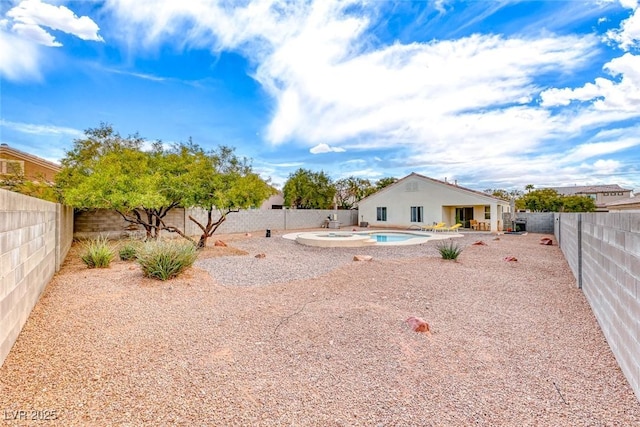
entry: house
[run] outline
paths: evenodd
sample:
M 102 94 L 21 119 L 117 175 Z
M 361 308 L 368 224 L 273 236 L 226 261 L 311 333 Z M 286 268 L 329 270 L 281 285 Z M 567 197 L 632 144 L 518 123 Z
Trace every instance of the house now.
M 283 193 L 279 191 L 278 193 L 273 195 L 266 200 L 261 204 L 260 209 L 264 210 L 275 209 L 282 209 L 284 204 L 284 200 Z
M 564 196 L 575 195 L 586 196 L 593 199 L 596 206 L 596 211 L 607 211 L 607 204 L 620 200 L 626 200 L 632 197 L 632 190 L 623 188 L 616 184 L 612 184 L 608 185 L 577 186 L 561 187 L 550 187 L 559 194 Z
M 455 183 L 438 180 L 414 173 L 407 176 L 388 186 L 359 202 L 359 214 L 361 222 L 368 222 L 370 226 L 385 227 L 398 227 L 427 226 L 439 222 L 444 222 L 450 227 L 458 222 L 462 223 L 464 228 L 469 228 L 470 220 L 480 221 L 486 224 L 488 230 L 495 231 L 502 230 L 502 213 L 510 211 L 509 202 L 484 193 L 459 186 Z
M 612 202 L 606 204 L 606 209 L 610 212 L 636 212 L 640 213 L 640 197 L 633 197 L 631 198 L 623 199 Z
M 5 142 L 0 145 L 0 176 L 6 176 L 18 174 L 23 174 L 26 179 L 34 181 L 40 181 L 53 182 L 57 173 L 62 169 L 60 165 L 41 158 L 10 147 Z

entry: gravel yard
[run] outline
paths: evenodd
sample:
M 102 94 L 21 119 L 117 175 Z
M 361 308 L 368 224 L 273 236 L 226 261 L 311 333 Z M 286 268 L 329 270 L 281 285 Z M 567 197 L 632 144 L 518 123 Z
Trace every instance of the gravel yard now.
M 310 248 L 285 239 L 276 231 L 272 237 L 235 235 L 217 236 L 239 251 L 227 256 L 203 256 L 184 276 L 164 283 L 144 278 L 136 264 L 118 261 L 106 270 L 88 270 L 80 263 L 74 247 L 60 273 L 53 278 L 0 371 L 0 410 L 4 425 L 119 426 L 163 425 L 322 426 L 640 426 L 640 405 L 621 372 L 586 301 L 557 246 L 542 246 L 539 234 L 495 236 L 476 232 L 454 241 L 465 248 L 457 262 L 441 260 L 433 241 L 420 246 L 351 248 Z M 411 316 L 421 317 L 431 325 L 431 333 L 414 333 L 403 321 Z M 373 255 L 373 261 L 352 262 L 355 255 Z M 30 420 L 47 412 L 53 420 Z M 214 255 L 230 253 L 216 247 Z M 504 261 L 507 256 L 517 257 L 517 262 Z M 481 239 L 486 245 L 470 245 Z

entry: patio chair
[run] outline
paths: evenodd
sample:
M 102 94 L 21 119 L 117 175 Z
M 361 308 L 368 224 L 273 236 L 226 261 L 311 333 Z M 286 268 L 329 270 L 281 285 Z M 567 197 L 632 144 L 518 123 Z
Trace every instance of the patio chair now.
M 444 229 L 446 225 L 444 222 L 440 222 L 436 224 L 429 226 L 423 226 L 421 229 L 421 231 L 440 231 Z
M 469 222 L 470 222 L 470 228 L 473 230 L 479 230 L 480 228 L 479 222 L 476 220 L 471 219 Z
M 463 225 L 460 223 L 458 223 L 450 227 L 443 227 L 443 231 L 451 232 L 455 232 Z

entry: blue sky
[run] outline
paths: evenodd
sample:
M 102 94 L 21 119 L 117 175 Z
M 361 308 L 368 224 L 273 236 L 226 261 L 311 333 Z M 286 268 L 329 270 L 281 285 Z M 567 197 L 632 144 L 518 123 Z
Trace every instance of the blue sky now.
M 400 178 L 414 172 L 481 190 L 489 188 L 522 189 L 529 183 L 537 187 L 615 183 L 640 192 L 640 9 L 636 0 L 558 1 L 423 1 L 133 0 L 79 1 L 48 0 L 0 1 L 0 142 L 57 162 L 86 129 L 109 123 L 123 135 L 139 132 L 144 138 L 171 143 L 192 139 L 206 149 L 229 144 L 241 155 L 251 158 L 255 170 L 279 186 L 299 167 L 325 172 L 335 180 L 351 176 L 374 180 L 391 176 Z

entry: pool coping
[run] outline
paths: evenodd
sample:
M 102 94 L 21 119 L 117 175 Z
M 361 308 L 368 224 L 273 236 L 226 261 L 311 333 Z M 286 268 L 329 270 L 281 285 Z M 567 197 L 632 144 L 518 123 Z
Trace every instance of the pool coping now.
M 289 240 L 293 240 L 300 244 L 317 247 L 353 247 L 376 246 L 405 246 L 422 244 L 432 240 L 441 240 L 464 236 L 460 233 L 456 232 L 425 232 L 413 230 L 395 230 L 378 229 L 369 231 L 337 231 L 333 232 L 325 231 L 310 231 L 290 233 L 283 235 L 282 237 Z M 403 241 L 385 242 L 377 242 L 369 236 L 377 233 L 400 234 L 409 234 L 417 236 Z

